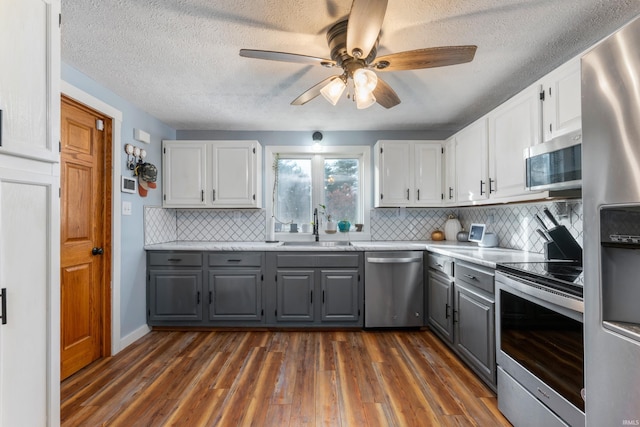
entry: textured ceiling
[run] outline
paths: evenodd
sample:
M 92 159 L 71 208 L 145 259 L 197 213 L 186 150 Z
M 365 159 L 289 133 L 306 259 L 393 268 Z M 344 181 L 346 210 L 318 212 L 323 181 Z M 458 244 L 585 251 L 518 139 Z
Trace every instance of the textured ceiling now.
M 474 62 L 441 68 L 384 73 L 384 79 L 398 94 L 403 102 L 389 111 L 377 104 L 367 110 L 358 110 L 345 96 L 334 108 L 320 96 L 304 106 L 291 106 L 290 102 L 313 85 L 339 71 L 316 66 L 251 59 L 238 56 L 241 48 L 281 51 L 329 58 L 325 30 L 349 13 L 352 0 L 62 0 L 62 60 L 102 84 L 140 108 L 178 130 L 425 130 L 456 131 L 507 99 L 545 74 L 640 14 L 639 0 L 389 0 L 377 56 L 426 47 L 473 44 L 478 46 Z

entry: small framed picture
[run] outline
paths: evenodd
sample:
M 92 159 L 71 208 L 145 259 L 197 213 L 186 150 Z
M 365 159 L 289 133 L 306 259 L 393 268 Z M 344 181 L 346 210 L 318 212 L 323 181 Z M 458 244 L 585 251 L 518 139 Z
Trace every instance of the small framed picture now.
M 121 192 L 128 193 L 136 193 L 137 189 L 137 180 L 134 178 L 123 176 L 121 178 Z

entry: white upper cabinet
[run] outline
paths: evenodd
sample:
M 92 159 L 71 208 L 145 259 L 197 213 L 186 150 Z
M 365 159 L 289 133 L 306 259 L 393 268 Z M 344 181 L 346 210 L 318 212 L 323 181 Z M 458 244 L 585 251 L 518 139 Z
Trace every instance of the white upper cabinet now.
M 261 186 L 261 145 L 256 141 L 163 141 L 163 206 L 178 208 L 258 208 L 261 204 L 260 190 Z
M 261 162 L 261 145 L 256 141 L 218 141 L 211 145 L 211 206 L 223 208 L 255 208 L 260 207 L 260 197 L 258 189 L 261 188 L 261 174 L 258 170 L 258 166 Z
M 208 202 L 205 197 L 209 192 L 207 176 L 207 143 L 200 141 L 163 141 L 163 166 L 162 170 L 163 182 L 163 205 L 167 207 L 206 207 Z
M 456 141 L 455 136 L 445 141 L 444 151 L 445 161 L 444 159 L 445 167 L 444 200 L 445 204 L 449 205 L 457 203 L 456 191 L 457 187 L 456 176 Z
M 455 165 L 457 181 L 457 187 L 455 191 L 458 204 L 463 205 L 482 201 L 487 199 L 489 189 L 487 171 L 488 142 L 487 129 L 487 118 L 484 117 L 465 128 L 455 135 L 456 147 Z
M 414 142 L 414 166 L 413 170 L 414 182 L 414 204 L 420 206 L 430 206 L 439 205 L 443 203 L 442 182 L 442 162 L 443 144 L 439 141 L 433 142 Z
M 433 206 L 442 204 L 442 141 L 420 141 L 384 140 L 377 142 L 374 148 L 376 207 L 419 206 Z
M 543 123 L 542 129 L 543 133 L 543 141 L 548 141 L 558 136 L 581 129 L 581 75 L 579 58 L 574 58 L 550 73 L 539 81 L 542 87 Z
M 525 149 L 540 142 L 540 108 L 539 93 L 535 85 L 512 98 L 488 114 L 489 126 L 489 179 L 488 190 L 490 199 L 500 199 L 528 193 L 525 187 L 525 168 L 524 153 Z

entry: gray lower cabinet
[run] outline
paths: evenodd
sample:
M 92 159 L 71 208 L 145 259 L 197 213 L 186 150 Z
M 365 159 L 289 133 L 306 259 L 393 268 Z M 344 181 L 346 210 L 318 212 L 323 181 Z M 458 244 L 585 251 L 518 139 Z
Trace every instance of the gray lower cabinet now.
M 218 326 L 225 325 L 249 325 L 263 322 L 263 275 L 264 254 L 260 252 L 219 252 L 207 254 L 208 273 L 207 277 L 208 283 L 208 319 L 210 324 Z
M 202 254 L 193 252 L 150 252 L 147 259 L 148 265 L 147 286 L 147 318 L 149 325 L 184 324 L 201 323 L 203 318 L 202 307 L 203 282 L 202 263 Z
M 457 262 L 455 266 L 454 311 L 454 345 L 457 352 L 482 379 L 495 389 L 497 383 L 496 372 L 495 322 L 494 270 L 465 262 Z
M 282 322 L 290 321 L 297 322 L 311 322 L 315 321 L 313 299 L 315 270 L 278 270 L 276 280 L 276 297 L 277 299 L 275 312 L 276 320 Z
M 453 343 L 454 330 L 453 317 L 453 295 L 454 283 L 450 278 L 443 274 L 430 269 L 428 273 L 428 318 L 430 327 L 438 331 L 441 337 L 450 344 Z
M 495 391 L 496 387 L 495 310 L 494 283 L 494 270 L 489 268 L 462 261 L 451 262 L 455 266 L 449 266 L 445 260 L 436 254 L 429 254 L 428 293 L 428 323 L 432 330 L 446 343 Z
M 248 326 L 263 323 L 263 275 L 264 253 L 230 252 L 219 253 L 176 251 L 150 251 L 147 255 L 147 321 L 150 326 Z
M 361 276 L 362 268 L 362 252 L 310 253 L 273 252 L 266 254 L 267 276 L 265 283 L 267 297 L 265 302 L 267 323 L 282 326 L 342 326 L 363 327 L 362 313 L 364 300 Z

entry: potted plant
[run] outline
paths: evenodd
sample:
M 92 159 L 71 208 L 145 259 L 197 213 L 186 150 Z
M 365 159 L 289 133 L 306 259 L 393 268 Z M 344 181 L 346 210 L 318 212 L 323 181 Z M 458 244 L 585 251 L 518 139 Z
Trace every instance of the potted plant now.
M 336 222 L 332 219 L 332 215 L 327 213 L 326 205 L 322 204 L 319 204 L 319 205 L 321 209 L 320 214 L 326 218 L 325 232 L 329 234 L 334 234 L 337 230 L 337 226 Z

